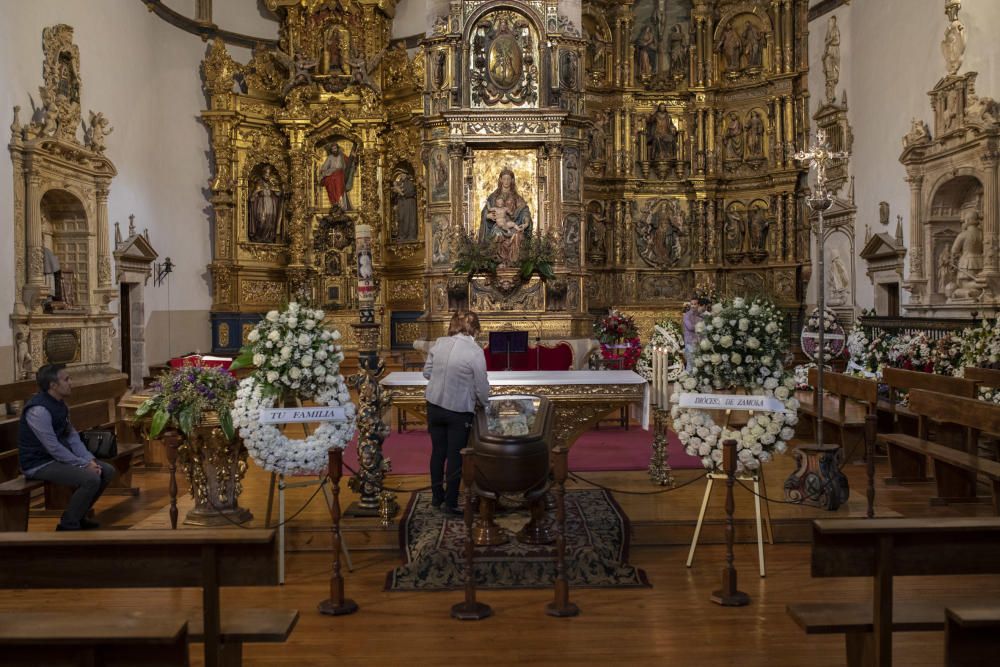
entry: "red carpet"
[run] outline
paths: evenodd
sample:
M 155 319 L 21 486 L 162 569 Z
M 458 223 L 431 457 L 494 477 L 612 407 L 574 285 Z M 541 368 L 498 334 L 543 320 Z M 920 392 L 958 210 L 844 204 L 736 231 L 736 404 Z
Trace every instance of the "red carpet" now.
M 571 447 L 569 455 L 569 469 L 576 472 L 645 470 L 649 464 L 652 451 L 653 433 L 634 426 L 630 430 L 608 429 L 584 433 Z M 429 435 L 425 430 L 411 430 L 399 435 L 394 430 L 383 444 L 383 454 L 392 461 L 392 474 L 422 474 L 427 472 L 431 447 Z M 686 455 L 675 435 L 671 432 L 668 444 L 669 464 L 674 469 L 698 469 L 702 467 L 699 458 Z M 351 443 L 345 455 L 345 464 L 357 470 L 356 443 Z

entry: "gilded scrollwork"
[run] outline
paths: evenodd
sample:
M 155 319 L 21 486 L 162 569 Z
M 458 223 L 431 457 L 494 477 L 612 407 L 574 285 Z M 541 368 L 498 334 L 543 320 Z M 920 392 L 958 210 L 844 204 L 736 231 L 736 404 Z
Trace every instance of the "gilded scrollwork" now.
M 286 299 L 286 284 L 272 280 L 240 280 L 240 298 L 242 303 L 265 306 L 276 306 Z

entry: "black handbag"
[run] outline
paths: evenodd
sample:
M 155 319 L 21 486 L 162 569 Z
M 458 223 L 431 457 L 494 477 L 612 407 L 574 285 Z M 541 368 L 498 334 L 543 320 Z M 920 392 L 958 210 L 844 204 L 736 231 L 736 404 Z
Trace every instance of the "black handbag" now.
M 113 431 L 94 429 L 85 431 L 80 434 L 82 441 L 89 452 L 99 459 L 109 459 L 117 456 L 117 439 L 116 435 Z

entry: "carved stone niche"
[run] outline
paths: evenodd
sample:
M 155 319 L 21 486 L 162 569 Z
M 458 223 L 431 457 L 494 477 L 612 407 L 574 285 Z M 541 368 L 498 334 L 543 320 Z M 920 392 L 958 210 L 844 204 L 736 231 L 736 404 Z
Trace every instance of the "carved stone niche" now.
M 868 237 L 859 255 L 867 264 L 866 273 L 874 287 L 874 306 L 878 316 L 898 317 L 900 313 L 900 289 L 904 273 L 904 260 L 907 250 L 903 242 L 901 222 L 897 227 L 895 238 L 884 231 Z
M 143 379 L 148 373 L 145 346 L 145 326 L 144 289 L 152 273 L 152 265 L 158 255 L 149 241 L 148 230 L 141 234 L 137 233 L 130 219 L 129 236 L 123 240 L 116 222 L 116 248 L 114 252 L 116 263 L 116 281 L 120 286 L 122 298 L 120 305 L 119 338 L 121 342 L 121 368 L 129 377 L 130 386 L 134 389 L 142 389 Z

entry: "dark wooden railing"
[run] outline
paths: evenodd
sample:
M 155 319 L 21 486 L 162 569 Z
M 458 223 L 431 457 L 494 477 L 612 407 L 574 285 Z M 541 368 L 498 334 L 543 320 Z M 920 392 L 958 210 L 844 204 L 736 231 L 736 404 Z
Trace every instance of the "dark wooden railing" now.
M 964 318 L 924 318 L 865 316 L 859 318 L 858 322 L 870 340 L 879 334 L 884 333 L 896 336 L 907 334 L 914 335 L 922 333 L 932 340 L 938 340 L 951 333 L 978 326 L 981 322 L 980 317 Z

